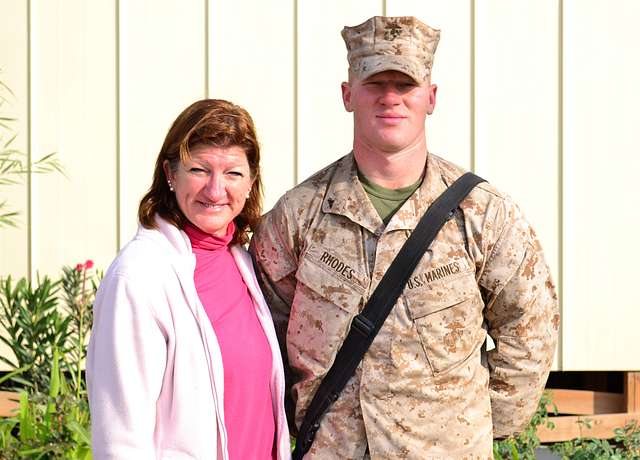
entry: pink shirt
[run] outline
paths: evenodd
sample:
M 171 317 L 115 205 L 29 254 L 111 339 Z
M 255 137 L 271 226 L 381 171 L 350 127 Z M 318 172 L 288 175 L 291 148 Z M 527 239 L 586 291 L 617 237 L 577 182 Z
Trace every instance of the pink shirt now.
M 236 227 L 231 221 L 225 237 L 217 237 L 206 233 L 188 223 L 184 229 L 191 242 L 196 261 L 194 280 L 198 295 L 210 320 L 218 340 L 222 356 L 224 371 L 224 398 L 225 420 L 228 436 L 228 452 L 231 460 L 254 459 L 275 459 L 275 423 L 270 386 L 272 357 L 267 339 L 258 319 L 252 300 L 228 247 Z

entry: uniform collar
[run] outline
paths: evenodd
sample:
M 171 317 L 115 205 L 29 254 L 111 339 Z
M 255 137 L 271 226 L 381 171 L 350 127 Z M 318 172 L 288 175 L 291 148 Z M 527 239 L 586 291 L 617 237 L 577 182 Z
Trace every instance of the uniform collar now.
M 413 230 L 416 226 L 430 205 L 445 191 L 448 186 L 444 180 L 439 166 L 434 156 L 428 153 L 425 177 L 421 185 L 416 191 L 393 216 L 385 229 L 385 233 L 396 230 Z
M 344 216 L 375 234 L 397 230 L 413 230 L 426 210 L 433 202 L 448 186 L 444 181 L 439 167 L 433 155 L 427 154 L 427 165 L 425 178 L 418 189 L 403 205 L 390 220 L 386 228 L 359 181 L 353 152 L 338 161 L 337 167 L 328 187 L 322 206 L 322 212 Z
M 339 160 L 336 169 L 328 187 L 322 206 L 323 212 L 345 216 L 357 224 L 367 229 L 372 233 L 381 234 L 384 228 L 383 222 L 370 201 L 358 178 L 355 160 L 352 152 Z

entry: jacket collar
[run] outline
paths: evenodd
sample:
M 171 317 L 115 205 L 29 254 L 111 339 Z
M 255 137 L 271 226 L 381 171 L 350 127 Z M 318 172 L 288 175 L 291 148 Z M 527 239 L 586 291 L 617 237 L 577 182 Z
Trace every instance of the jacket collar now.
M 356 165 L 353 154 L 350 153 L 338 161 L 335 172 L 329 184 L 322 206 L 323 212 L 332 214 L 343 215 L 373 233 L 381 233 L 384 228 L 384 224 L 369 199 L 358 178 Z
M 190 241 L 186 233 L 182 231 L 156 214 L 155 218 L 156 228 L 152 229 L 148 229 L 139 224 L 136 238 L 146 239 L 151 240 L 155 243 L 160 245 L 166 252 L 169 257 L 173 259 L 188 256 L 192 256 L 192 249 Z
M 444 181 L 439 167 L 433 155 L 428 154 L 426 171 L 424 180 L 418 189 L 403 205 L 395 214 L 385 228 L 383 222 L 369 199 L 358 178 L 353 152 L 338 161 L 335 172 L 329 184 L 322 206 L 323 212 L 344 216 L 375 234 L 397 230 L 413 230 L 426 210 L 433 202 L 448 186 Z
M 191 293 L 191 289 L 196 261 L 188 235 L 184 232 L 162 218 L 156 214 L 155 219 L 157 227 L 153 229 L 149 229 L 139 226 L 137 237 L 151 240 L 160 245 L 170 260 L 186 293 Z M 260 294 L 257 290 L 258 284 L 252 266 L 252 262 L 248 253 L 240 245 L 230 245 L 230 250 L 242 277 L 248 287 L 253 298 L 259 298 Z M 190 301 L 194 301 L 193 296 L 188 294 Z

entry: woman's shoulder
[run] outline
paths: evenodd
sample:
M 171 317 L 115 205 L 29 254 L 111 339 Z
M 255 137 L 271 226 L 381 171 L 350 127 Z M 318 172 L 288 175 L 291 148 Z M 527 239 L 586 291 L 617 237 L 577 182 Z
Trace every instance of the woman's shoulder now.
M 144 231 L 139 231 L 120 251 L 108 269 L 106 276 L 110 276 L 141 281 L 144 280 L 162 279 L 167 273 L 171 271 L 172 261 L 175 257 L 167 246 L 161 242 L 162 235 L 154 229 L 144 229 Z

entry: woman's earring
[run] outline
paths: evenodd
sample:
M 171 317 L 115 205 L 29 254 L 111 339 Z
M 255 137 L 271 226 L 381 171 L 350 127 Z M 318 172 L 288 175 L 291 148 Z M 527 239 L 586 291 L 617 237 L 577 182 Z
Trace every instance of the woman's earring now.
M 249 199 L 251 191 L 250 189 L 247 193 L 246 198 L 247 199 Z
M 169 188 L 169 189 L 172 193 L 174 190 L 174 189 L 170 180 L 167 181 Z

